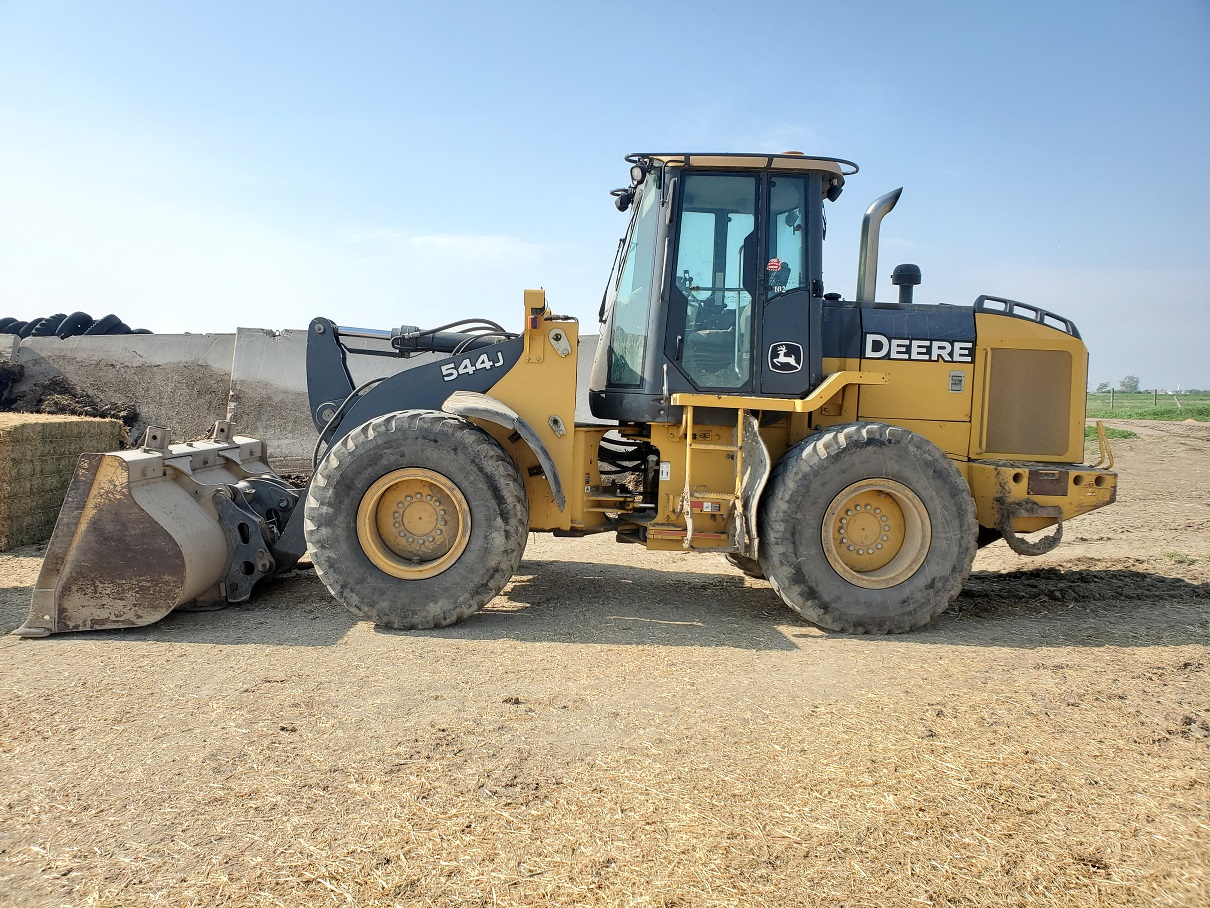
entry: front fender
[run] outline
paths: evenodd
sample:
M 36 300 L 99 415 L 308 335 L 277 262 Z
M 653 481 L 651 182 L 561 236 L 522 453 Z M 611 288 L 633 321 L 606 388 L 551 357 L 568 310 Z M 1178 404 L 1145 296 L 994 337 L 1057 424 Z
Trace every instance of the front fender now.
M 565 511 L 566 499 L 557 468 L 547 448 L 532 426 L 522 417 L 509 407 L 498 400 L 482 393 L 467 391 L 456 391 L 447 398 L 441 407 L 444 412 L 464 417 L 485 420 L 517 433 L 527 444 L 537 459 L 550 486 L 553 498 L 560 512 Z

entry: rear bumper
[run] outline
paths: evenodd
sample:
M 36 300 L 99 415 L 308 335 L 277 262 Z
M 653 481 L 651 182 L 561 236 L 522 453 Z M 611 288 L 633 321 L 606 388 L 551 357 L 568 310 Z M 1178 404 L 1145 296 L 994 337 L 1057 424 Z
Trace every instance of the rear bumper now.
M 1011 515 L 1012 529 L 1018 532 L 1029 533 L 1081 515 L 1116 501 L 1118 478 L 1117 473 L 1106 469 L 1073 464 L 995 461 L 972 461 L 965 464 L 967 479 L 976 503 L 978 521 L 981 526 L 998 528 L 1006 514 Z M 1047 516 L 1029 516 L 1027 512 L 1043 510 Z

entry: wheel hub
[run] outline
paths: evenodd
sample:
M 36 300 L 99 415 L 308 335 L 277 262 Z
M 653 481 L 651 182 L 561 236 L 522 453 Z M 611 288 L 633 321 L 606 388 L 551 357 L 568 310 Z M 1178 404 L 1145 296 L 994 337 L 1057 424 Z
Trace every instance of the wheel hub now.
M 464 496 L 453 482 L 441 474 L 422 468 L 405 468 L 386 475 L 377 480 L 364 495 L 358 509 L 357 532 L 362 549 L 374 564 L 388 574 L 405 579 L 422 579 L 437 575 L 456 562 L 467 546 L 470 536 L 470 512 Z
M 931 522 L 923 503 L 907 486 L 890 479 L 870 479 L 852 484 L 838 494 L 826 510 L 822 528 L 822 540 L 826 559 L 842 578 L 863 588 L 878 589 L 893 586 L 911 577 L 924 561 L 931 543 Z

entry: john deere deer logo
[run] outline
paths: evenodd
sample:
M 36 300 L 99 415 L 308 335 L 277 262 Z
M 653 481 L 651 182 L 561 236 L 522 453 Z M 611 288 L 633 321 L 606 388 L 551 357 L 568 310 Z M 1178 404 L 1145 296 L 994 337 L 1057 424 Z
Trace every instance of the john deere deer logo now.
M 793 342 L 779 342 L 772 345 L 769 350 L 769 366 L 772 371 L 783 373 L 793 373 L 801 370 L 803 361 L 803 349 L 801 345 Z

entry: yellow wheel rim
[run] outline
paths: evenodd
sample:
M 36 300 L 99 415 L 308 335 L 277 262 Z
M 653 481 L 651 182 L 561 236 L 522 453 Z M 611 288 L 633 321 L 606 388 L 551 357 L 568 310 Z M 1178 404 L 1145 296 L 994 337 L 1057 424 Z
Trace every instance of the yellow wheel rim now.
M 469 544 L 471 525 L 470 510 L 464 497 L 455 484 L 443 475 L 423 468 L 406 468 L 384 475 L 370 487 L 361 499 L 356 516 L 357 535 L 363 551 L 381 571 L 401 579 L 420 580 L 438 575 L 455 563 Z
M 838 494 L 825 511 L 822 529 L 823 548 L 828 562 L 841 577 L 854 585 L 869 589 L 883 589 L 899 584 L 913 575 L 925 561 L 931 542 L 931 520 L 920 498 L 905 485 L 888 479 L 869 479 L 852 484 Z

